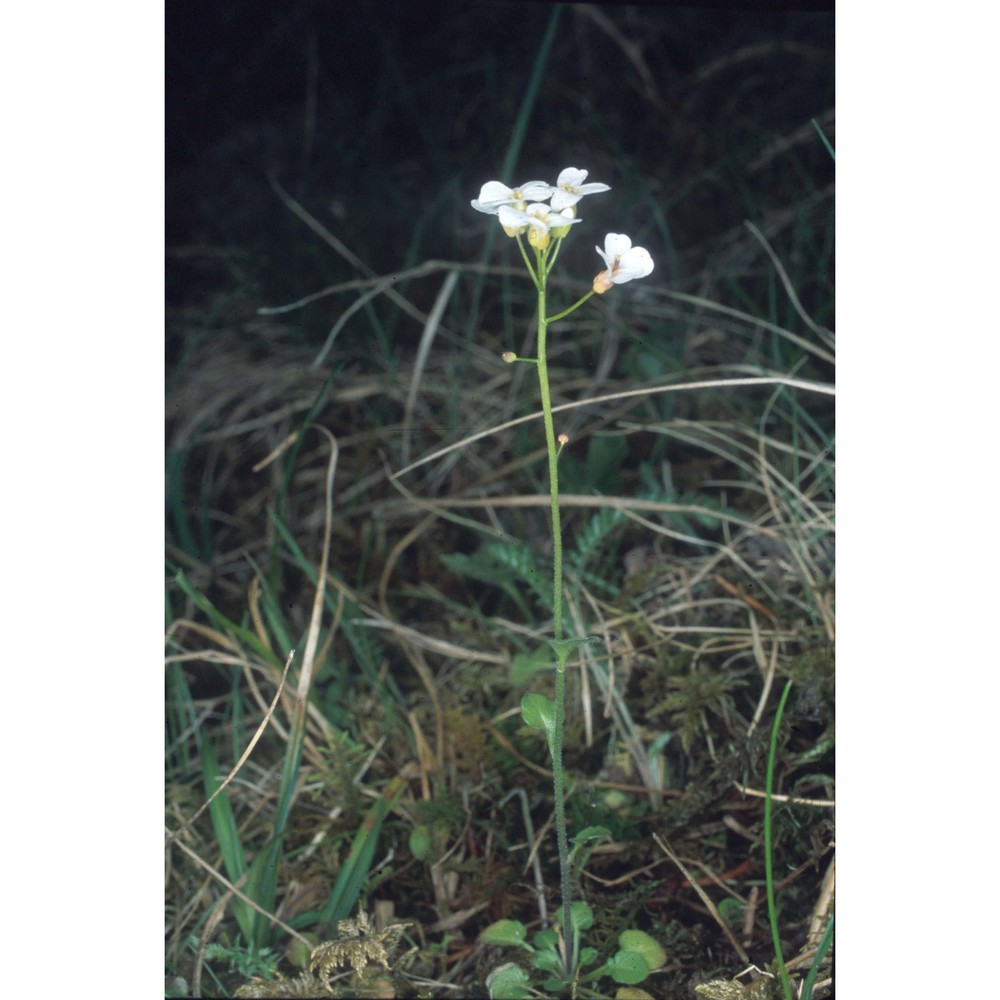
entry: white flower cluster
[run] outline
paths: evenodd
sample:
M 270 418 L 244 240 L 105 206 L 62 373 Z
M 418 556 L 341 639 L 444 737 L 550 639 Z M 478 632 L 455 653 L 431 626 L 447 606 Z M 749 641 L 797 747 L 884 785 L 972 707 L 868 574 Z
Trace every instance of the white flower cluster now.
M 478 211 L 496 216 L 508 237 L 518 237 L 527 231 L 529 243 L 538 250 L 545 250 L 553 237 L 562 238 L 568 234 L 570 226 L 581 221 L 576 215 L 576 205 L 584 196 L 611 190 L 608 185 L 597 182 L 585 183 L 588 171 L 568 166 L 560 173 L 555 186 L 542 181 L 530 181 L 516 188 L 511 188 L 498 181 L 490 181 L 482 186 L 479 197 L 470 203 Z M 594 290 L 601 295 L 613 285 L 648 275 L 653 269 L 653 260 L 644 248 L 631 246 L 631 239 L 623 234 L 608 233 L 605 240 L 605 251 L 595 248 L 608 267 L 594 278 Z

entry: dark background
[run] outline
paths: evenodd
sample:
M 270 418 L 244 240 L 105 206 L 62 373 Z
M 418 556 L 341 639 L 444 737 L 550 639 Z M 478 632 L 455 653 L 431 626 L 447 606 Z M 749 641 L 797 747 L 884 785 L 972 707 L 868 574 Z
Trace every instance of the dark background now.
M 279 201 L 268 181 L 268 173 L 378 273 L 391 272 L 414 258 L 472 259 L 482 250 L 482 222 L 467 207 L 483 182 L 553 178 L 564 165 L 581 166 L 619 192 L 640 192 L 638 203 L 594 206 L 608 228 L 648 234 L 651 198 L 662 221 L 647 243 L 675 288 L 700 286 L 705 267 L 726 250 L 727 238 L 748 217 L 759 223 L 824 189 L 819 210 L 832 220 L 833 164 L 809 122 L 815 118 L 834 143 L 833 18 L 830 12 L 565 4 L 514 178 L 497 176 L 554 4 L 513 2 L 262 2 L 173 2 L 166 9 L 167 296 L 171 306 L 199 301 L 210 290 L 239 286 L 252 297 L 297 296 L 351 275 Z

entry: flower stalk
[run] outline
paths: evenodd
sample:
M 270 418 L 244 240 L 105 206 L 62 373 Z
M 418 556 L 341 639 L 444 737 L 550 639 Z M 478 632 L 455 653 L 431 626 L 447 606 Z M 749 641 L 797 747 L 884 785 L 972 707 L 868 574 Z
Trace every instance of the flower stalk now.
M 563 638 L 562 535 L 559 501 L 558 458 L 562 448 L 557 446 L 553 419 L 546 350 L 548 320 L 546 316 L 546 287 L 549 270 L 546 266 L 545 250 L 538 252 L 538 298 L 537 367 L 545 437 L 548 458 L 553 552 L 553 601 L 554 611 L 553 634 L 557 642 Z M 565 722 L 565 664 L 560 657 L 557 667 L 554 707 L 554 726 L 550 750 L 552 758 L 555 824 L 560 868 L 560 887 L 562 899 L 563 956 L 566 973 L 570 974 L 575 966 L 570 919 L 571 894 L 568 838 L 565 808 L 565 774 L 563 764 L 563 741 Z
M 610 190 L 604 183 L 585 183 L 587 171 L 569 167 L 561 172 L 555 186 L 535 180 L 514 189 L 494 180 L 484 185 L 472 208 L 497 217 L 506 234 L 515 239 L 538 296 L 537 357 L 520 359 L 513 351 L 503 352 L 504 362 L 527 361 L 536 364 L 548 461 L 553 555 L 553 648 L 557 656 L 554 704 L 539 695 L 526 695 L 522 702 L 522 715 L 528 724 L 546 731 L 552 761 L 555 822 L 560 869 L 560 888 L 562 899 L 562 956 L 566 977 L 573 977 L 577 964 L 577 934 L 572 923 L 569 847 L 565 805 L 565 773 L 563 762 L 566 666 L 570 648 L 585 640 L 565 640 L 563 634 L 563 555 L 559 494 L 558 459 L 569 437 L 555 434 L 547 360 L 548 325 L 564 319 L 595 294 L 603 294 L 615 285 L 650 274 L 654 265 L 647 250 L 632 246 L 629 236 L 611 233 L 606 236 L 605 249 L 595 248 L 607 267 L 594 278 L 592 289 L 569 307 L 547 318 L 547 283 L 562 244 L 579 220 L 576 216 L 577 204 L 584 196 Z M 535 253 L 533 264 L 522 239 L 524 235 Z

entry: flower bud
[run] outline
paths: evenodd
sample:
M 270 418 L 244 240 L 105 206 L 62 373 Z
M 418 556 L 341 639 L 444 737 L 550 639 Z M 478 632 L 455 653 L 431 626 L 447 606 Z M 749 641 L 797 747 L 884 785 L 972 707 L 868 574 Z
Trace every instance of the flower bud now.
M 543 250 L 547 248 L 551 241 L 551 233 L 546 229 L 543 230 L 531 227 L 528 234 L 528 241 L 531 246 L 538 250 Z
M 594 279 L 593 284 L 593 290 L 598 294 L 603 294 L 612 287 L 614 283 L 611 279 L 609 270 L 601 271 Z
M 567 236 L 572 225 L 568 222 L 567 225 L 554 227 L 550 230 L 555 238 L 563 238 Z M 576 217 L 576 210 L 574 205 L 563 210 L 559 214 L 570 220 Z
M 503 361 L 509 364 L 514 363 L 517 359 L 517 355 L 512 351 L 505 351 L 501 356 Z

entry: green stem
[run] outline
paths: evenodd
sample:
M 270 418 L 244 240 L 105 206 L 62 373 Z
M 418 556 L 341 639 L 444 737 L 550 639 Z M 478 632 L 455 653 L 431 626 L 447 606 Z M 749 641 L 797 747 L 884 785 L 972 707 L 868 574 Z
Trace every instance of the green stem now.
M 767 768 L 765 794 L 764 828 L 765 850 L 765 872 L 768 913 L 776 959 L 778 966 L 783 992 L 787 1000 L 791 1000 L 793 996 L 781 947 L 774 893 L 772 838 L 772 793 L 778 735 L 780 724 L 784 709 L 792 684 L 790 679 L 786 684 L 779 703 L 772 729 Z
M 543 287 L 539 285 L 539 279 L 535 272 L 525 248 L 520 234 L 515 239 L 530 276 L 537 289 L 541 292 Z
M 592 288 L 575 303 L 565 310 L 551 317 L 547 318 L 546 323 L 549 324 L 556 322 L 575 310 L 592 296 L 596 293 Z
M 544 250 L 538 253 L 539 299 L 538 315 L 537 362 L 549 467 L 553 552 L 553 573 L 554 637 L 557 642 L 563 638 L 562 549 L 558 478 L 558 454 L 553 421 L 546 352 L 547 319 L 545 315 L 546 281 L 548 273 Z M 554 722 L 552 745 L 555 822 L 559 857 L 563 916 L 562 925 L 565 970 L 567 975 L 572 974 L 576 959 L 570 917 L 571 891 L 568 840 L 564 798 L 565 780 L 562 755 L 565 715 L 565 662 L 560 656 L 557 665 Z
M 568 838 L 565 807 L 565 778 L 562 755 L 565 712 L 565 670 L 557 670 L 556 680 L 554 730 L 552 751 L 553 761 L 553 778 L 557 843 L 560 865 L 560 886 L 562 898 L 562 916 L 565 970 L 567 975 L 571 974 L 576 964 L 571 919 L 571 892 Z
M 537 361 L 549 470 L 552 525 L 553 557 L 554 640 L 562 640 L 562 548 L 558 477 L 558 452 L 554 429 L 546 356 L 546 327 L 548 321 L 544 318 L 545 288 L 543 283 L 539 291 L 538 355 Z
M 547 257 L 546 278 L 550 273 L 554 266 L 563 242 L 563 238 L 557 238 L 554 243 L 550 247 L 547 253 Z

